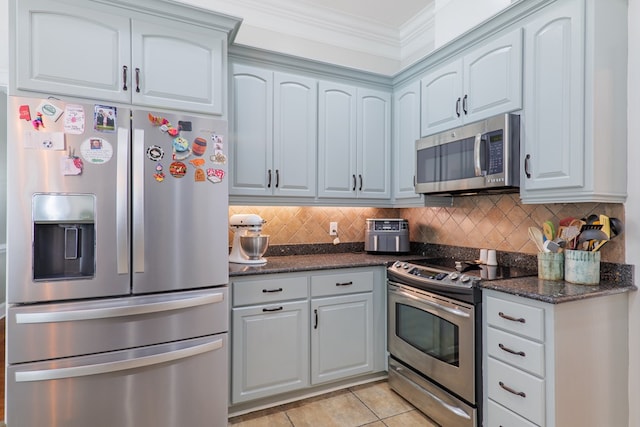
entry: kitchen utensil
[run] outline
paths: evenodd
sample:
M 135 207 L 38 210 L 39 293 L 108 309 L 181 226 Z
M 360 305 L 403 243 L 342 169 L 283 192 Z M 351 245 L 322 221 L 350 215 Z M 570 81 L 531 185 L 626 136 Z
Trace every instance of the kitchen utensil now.
M 539 228 L 535 227 L 529 227 L 528 230 L 528 234 L 531 241 L 535 244 L 539 251 L 540 252 L 544 252 L 543 243 L 543 236 L 542 232 Z
M 548 240 L 554 240 L 555 236 L 555 228 L 552 222 L 548 220 L 543 223 L 543 234 L 547 241 Z
M 600 229 L 588 228 L 580 233 L 580 235 L 578 238 L 578 245 L 583 244 L 584 250 L 593 250 L 594 241 L 608 241 L 609 239 L 607 235 Z
M 624 225 L 623 223 L 620 219 L 613 217 L 609 219 L 610 221 L 610 225 L 611 237 L 614 237 L 620 234 L 624 231 Z
M 597 221 L 599 221 L 599 216 L 595 214 L 592 214 L 590 215 L 584 219 L 587 224 L 593 224 Z
M 550 252 L 557 253 L 562 251 L 562 248 L 559 243 L 554 240 L 546 240 L 543 245 L 543 248 L 544 252 Z
M 492 249 L 489 249 L 487 252 L 487 265 L 490 266 L 496 266 L 498 265 L 497 260 L 497 255 L 496 250 Z

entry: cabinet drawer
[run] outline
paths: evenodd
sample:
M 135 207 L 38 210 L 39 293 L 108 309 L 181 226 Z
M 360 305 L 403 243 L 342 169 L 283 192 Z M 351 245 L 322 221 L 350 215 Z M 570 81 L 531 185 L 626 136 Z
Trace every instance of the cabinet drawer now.
M 344 273 L 323 275 L 316 275 L 311 277 L 311 296 L 313 297 L 342 294 L 373 291 L 373 271 L 363 271 L 353 272 L 345 271 Z
M 487 427 L 536 427 L 536 425 L 517 415 L 506 408 L 489 399 L 487 408 L 488 412 L 487 419 L 488 420 Z
M 487 349 L 488 355 L 538 376 L 544 377 L 544 345 L 491 327 L 487 328 Z
M 486 311 L 487 321 L 489 325 L 530 338 L 540 341 L 544 340 L 544 309 L 519 303 L 499 299 L 491 297 L 487 297 Z
M 268 303 L 272 302 L 306 298 L 308 297 L 307 275 L 298 277 L 280 277 L 264 278 L 253 280 L 232 281 L 233 299 L 233 306 L 237 306 Z
M 545 413 L 545 382 L 541 379 L 512 367 L 493 358 L 488 358 L 488 370 L 487 374 L 488 392 L 488 397 L 526 418 L 532 422 L 539 425 L 543 424 Z

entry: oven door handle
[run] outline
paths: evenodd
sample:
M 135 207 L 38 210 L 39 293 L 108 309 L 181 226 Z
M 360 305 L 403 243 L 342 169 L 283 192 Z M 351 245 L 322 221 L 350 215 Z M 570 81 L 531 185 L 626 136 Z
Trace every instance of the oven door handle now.
M 412 299 L 419 302 L 419 303 L 427 305 L 446 312 L 453 315 L 464 318 L 469 318 L 471 317 L 469 313 L 456 309 L 444 306 L 432 301 L 425 299 L 423 299 L 409 293 L 398 290 L 390 290 L 389 292 Z

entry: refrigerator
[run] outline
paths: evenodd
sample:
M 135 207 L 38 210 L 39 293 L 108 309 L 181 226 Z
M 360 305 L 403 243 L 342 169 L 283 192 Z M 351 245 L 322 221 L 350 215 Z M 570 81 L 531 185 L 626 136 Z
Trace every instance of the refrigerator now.
M 76 427 L 127 427 L 226 426 L 228 401 L 228 205 L 226 145 L 227 122 L 210 117 L 166 111 L 148 111 L 131 106 L 52 98 L 41 99 L 11 96 L 8 101 L 7 208 L 6 425 L 13 427 L 53 426 Z

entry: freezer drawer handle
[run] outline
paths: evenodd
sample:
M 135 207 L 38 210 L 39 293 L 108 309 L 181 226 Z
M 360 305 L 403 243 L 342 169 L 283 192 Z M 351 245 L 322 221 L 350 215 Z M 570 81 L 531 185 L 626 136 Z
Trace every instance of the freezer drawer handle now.
M 151 303 L 132 306 L 113 307 L 66 311 L 46 313 L 20 313 L 16 314 L 16 323 L 22 324 L 47 323 L 97 319 L 121 317 L 153 313 L 175 310 L 217 303 L 224 301 L 224 293 L 215 293 L 189 298 Z
M 183 359 L 219 349 L 223 347 L 223 340 L 221 339 L 212 342 L 179 350 L 148 356 L 128 360 L 91 365 L 45 370 L 16 372 L 15 377 L 16 382 L 48 381 L 52 380 L 103 374 L 145 367 L 178 360 Z

